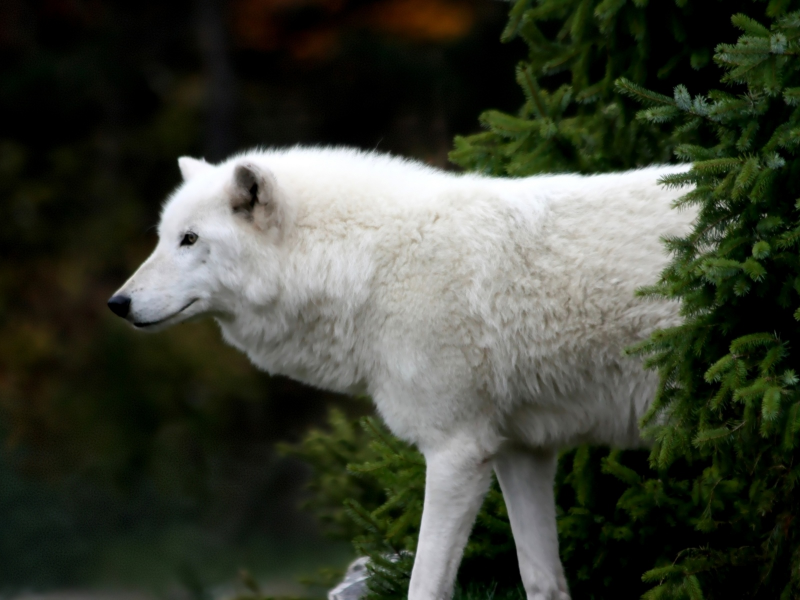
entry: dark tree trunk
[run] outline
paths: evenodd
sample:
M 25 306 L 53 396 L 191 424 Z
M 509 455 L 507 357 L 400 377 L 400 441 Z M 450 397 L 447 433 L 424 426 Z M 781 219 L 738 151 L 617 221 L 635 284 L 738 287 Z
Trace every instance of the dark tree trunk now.
M 230 62 L 227 31 L 223 6 L 221 0 L 197 0 L 197 34 L 199 47 L 206 73 L 207 81 L 205 137 L 205 158 L 211 161 L 219 161 L 231 153 L 235 148 L 235 140 L 234 123 L 237 95 L 235 76 Z

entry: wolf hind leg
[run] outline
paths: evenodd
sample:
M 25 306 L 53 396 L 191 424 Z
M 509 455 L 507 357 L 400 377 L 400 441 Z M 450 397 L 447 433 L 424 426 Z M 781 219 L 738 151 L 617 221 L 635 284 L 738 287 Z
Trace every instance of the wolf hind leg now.
M 568 588 L 559 557 L 554 490 L 554 482 L 557 463 L 556 452 L 548 450 L 535 450 L 518 446 L 506 446 L 494 458 L 494 467 L 507 507 L 518 556 L 520 572 L 528 600 L 569 600 Z

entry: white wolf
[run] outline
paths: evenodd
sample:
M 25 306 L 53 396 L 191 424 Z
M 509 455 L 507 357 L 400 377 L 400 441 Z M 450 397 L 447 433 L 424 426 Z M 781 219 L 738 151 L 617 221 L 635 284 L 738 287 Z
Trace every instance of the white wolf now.
M 419 446 L 427 462 L 424 510 L 409 595 L 412 600 L 447 600 L 451 595 L 462 552 L 494 468 L 506 500 L 528 600 L 562 600 L 570 598 L 558 554 L 553 483 L 558 449 L 584 442 L 625 446 L 640 445 L 637 425 L 654 392 L 655 380 L 637 361 L 623 356 L 623 349 L 658 329 L 680 323 L 676 304 L 635 299 L 634 289 L 653 282 L 668 259 L 658 237 L 686 233 L 694 214 L 670 209 L 680 192 L 657 185 L 659 177 L 687 168 L 672 166 L 595 176 L 561 175 L 506 179 L 450 174 L 407 160 L 353 150 L 296 148 L 282 151 L 252 151 L 215 166 L 186 156 L 178 161 L 184 180 L 163 207 L 156 250 L 108 303 L 112 310 L 140 329 L 157 330 L 201 314 L 215 317 L 226 341 L 245 352 L 257 367 L 333 391 L 368 393 L 393 433 Z

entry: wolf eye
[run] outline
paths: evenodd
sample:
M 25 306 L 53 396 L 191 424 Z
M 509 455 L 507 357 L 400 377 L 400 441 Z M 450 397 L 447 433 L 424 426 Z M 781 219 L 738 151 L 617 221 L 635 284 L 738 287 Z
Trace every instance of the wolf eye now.
M 196 242 L 198 238 L 197 234 L 192 232 L 188 232 L 184 234 L 179 246 L 188 246 L 192 245 Z

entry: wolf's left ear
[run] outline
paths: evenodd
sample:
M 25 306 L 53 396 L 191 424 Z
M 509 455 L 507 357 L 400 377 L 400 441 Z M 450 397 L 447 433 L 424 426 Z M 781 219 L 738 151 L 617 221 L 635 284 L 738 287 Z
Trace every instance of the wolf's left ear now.
M 251 161 L 244 161 L 236 165 L 234 170 L 233 185 L 230 203 L 234 213 L 253 223 L 259 228 L 264 230 L 275 227 L 282 229 L 287 219 L 287 209 L 274 175 L 267 169 L 258 165 Z
M 179 168 L 183 177 L 184 181 L 188 181 L 200 173 L 203 172 L 213 167 L 202 158 L 198 159 L 186 156 L 183 156 L 178 159 Z

